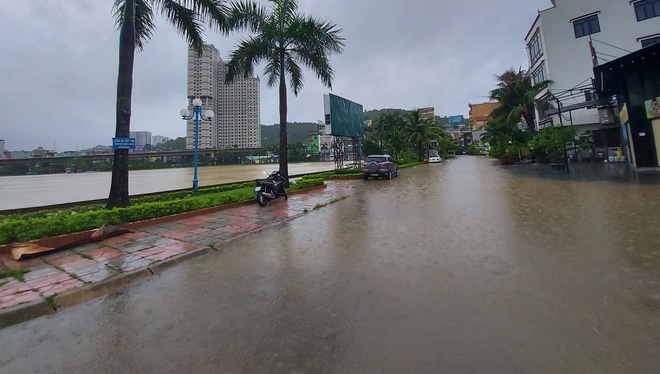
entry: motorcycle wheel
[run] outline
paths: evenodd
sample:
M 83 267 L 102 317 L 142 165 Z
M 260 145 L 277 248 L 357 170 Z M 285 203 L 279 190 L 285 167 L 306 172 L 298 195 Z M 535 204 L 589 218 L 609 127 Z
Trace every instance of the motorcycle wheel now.
M 257 202 L 260 206 L 264 206 L 268 204 L 269 200 L 267 196 L 265 196 L 263 192 L 259 191 L 261 192 L 257 192 L 256 197 Z

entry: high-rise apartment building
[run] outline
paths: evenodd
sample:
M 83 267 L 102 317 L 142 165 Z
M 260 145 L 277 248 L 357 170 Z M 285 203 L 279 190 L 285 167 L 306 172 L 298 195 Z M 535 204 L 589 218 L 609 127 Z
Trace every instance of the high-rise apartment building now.
M 188 51 L 188 77 L 187 92 L 189 108 L 191 108 L 192 100 L 198 97 L 202 100 L 202 114 L 210 108 L 215 114 L 211 122 L 199 120 L 199 148 L 257 148 L 261 146 L 260 105 L 260 81 L 258 77 L 238 77 L 230 84 L 225 84 L 226 65 L 220 57 L 219 51 L 212 45 L 205 45 L 201 56 L 191 47 Z M 186 146 L 190 149 L 194 148 L 194 119 L 187 122 Z
M 143 151 L 148 150 L 152 143 L 152 133 L 145 131 L 131 131 L 129 136 L 132 138 L 135 138 L 135 147 L 134 151 Z

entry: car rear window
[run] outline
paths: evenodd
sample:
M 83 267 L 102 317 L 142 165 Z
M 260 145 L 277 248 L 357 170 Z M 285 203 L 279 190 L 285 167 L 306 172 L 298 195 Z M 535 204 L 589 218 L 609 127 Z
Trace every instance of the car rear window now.
M 367 157 L 366 162 L 378 162 L 376 163 L 387 162 L 386 157 Z

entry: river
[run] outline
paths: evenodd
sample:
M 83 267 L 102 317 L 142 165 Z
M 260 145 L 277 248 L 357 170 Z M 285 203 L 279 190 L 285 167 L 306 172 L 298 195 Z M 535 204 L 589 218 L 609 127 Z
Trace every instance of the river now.
M 110 190 L 111 178 L 111 172 L 87 172 L 83 173 L 36 175 L 14 176 L 0 177 L 0 210 L 18 209 L 101 199 L 107 198 Z M 192 188 L 193 168 L 171 168 L 173 169 L 139 170 L 129 172 L 129 191 L 131 195 L 136 195 L 188 188 Z M 278 169 L 278 164 L 252 164 L 244 165 L 207 166 L 198 168 L 199 187 L 235 182 L 248 181 L 263 177 L 264 173 Z M 293 176 L 307 173 L 334 170 L 334 162 L 315 162 L 313 163 L 295 163 L 289 164 L 289 175 Z

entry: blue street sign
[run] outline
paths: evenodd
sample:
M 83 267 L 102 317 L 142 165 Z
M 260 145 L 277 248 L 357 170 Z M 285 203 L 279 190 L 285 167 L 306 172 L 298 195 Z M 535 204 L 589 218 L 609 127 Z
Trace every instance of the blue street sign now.
M 135 149 L 135 138 L 112 138 L 113 142 L 113 149 L 117 150 L 118 149 Z

